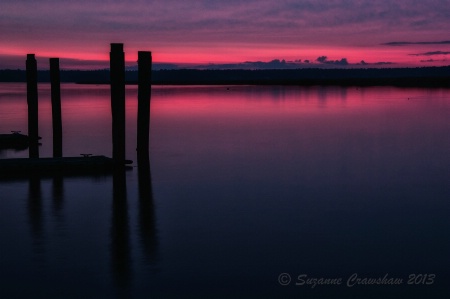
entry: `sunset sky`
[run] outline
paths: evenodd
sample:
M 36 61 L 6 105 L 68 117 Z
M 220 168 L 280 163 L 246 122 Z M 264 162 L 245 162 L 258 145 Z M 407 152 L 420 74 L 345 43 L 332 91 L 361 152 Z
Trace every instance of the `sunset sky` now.
M 39 68 L 48 68 L 44 59 L 51 57 L 61 57 L 61 68 L 71 69 L 82 68 L 94 69 L 108 67 L 110 42 L 123 42 L 128 66 L 135 64 L 138 50 L 152 51 L 154 63 L 166 63 L 184 66 L 226 65 L 232 67 L 257 64 L 242 64 L 246 62 L 266 62 L 259 67 L 300 67 L 315 66 L 328 67 L 433 66 L 450 65 L 450 0 L 418 0 L 404 1 L 380 0 L 375 1 L 357 0 L 172 0 L 145 1 L 89 0 L 68 1 L 58 0 L 0 0 L 0 69 L 11 68 L 24 68 L 25 54 L 34 52 L 38 58 Z

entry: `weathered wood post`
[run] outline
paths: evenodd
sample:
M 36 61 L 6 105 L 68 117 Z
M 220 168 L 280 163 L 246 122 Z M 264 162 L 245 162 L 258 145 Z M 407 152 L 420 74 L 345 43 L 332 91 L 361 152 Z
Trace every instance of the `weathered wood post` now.
M 150 110 L 151 88 L 151 79 L 152 59 L 151 52 L 139 51 L 138 54 L 138 104 L 137 127 L 137 147 L 138 155 L 148 155 L 149 147 L 149 132 Z
M 111 96 L 112 120 L 112 130 L 113 152 L 113 158 L 117 166 L 123 167 L 125 163 L 125 60 L 122 43 L 111 43 L 110 62 L 110 74 Z
M 157 251 L 157 241 L 155 223 L 155 217 L 152 192 L 152 188 L 149 155 L 149 132 L 150 112 L 151 90 L 151 82 L 152 60 L 151 52 L 139 51 L 138 54 L 138 104 L 137 127 L 137 147 L 138 169 L 139 203 L 139 230 L 141 235 L 142 245 L 149 263 L 156 259 Z
M 35 58 L 35 54 L 27 54 L 26 67 L 27 91 L 28 117 L 28 133 L 30 146 L 29 147 L 29 158 L 39 158 L 38 138 L 39 140 L 38 131 L 38 99 L 37 76 L 37 63 Z
M 50 58 L 50 69 L 51 91 L 52 114 L 53 136 L 53 157 L 62 157 L 62 128 L 61 105 L 60 80 L 59 58 Z

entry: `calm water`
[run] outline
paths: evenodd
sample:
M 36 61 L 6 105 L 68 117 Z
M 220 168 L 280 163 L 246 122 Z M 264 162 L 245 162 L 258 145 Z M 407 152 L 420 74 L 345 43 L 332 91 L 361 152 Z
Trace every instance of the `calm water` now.
M 347 88 L 333 87 L 157 87 L 152 90 L 150 153 L 151 173 L 138 174 L 136 166 L 124 176 L 46 178 L 0 182 L 0 298 L 450 298 L 450 89 Z M 111 122 L 108 86 L 67 85 L 62 85 L 63 155 L 70 156 L 89 153 L 111 156 Z M 0 85 L 0 134 L 15 130 L 27 131 L 25 84 L 4 84 Z M 41 84 L 39 93 L 41 157 L 51 156 L 52 148 L 49 85 Z M 127 90 L 127 158 L 135 161 L 137 88 L 131 85 Z M 360 278 L 403 279 L 399 285 L 353 285 L 356 281 L 348 279 L 356 274 Z M 306 283 L 305 275 L 309 278 L 334 278 L 342 284 L 314 286 Z M 0 158 L 27 157 L 28 151 L 1 151 Z

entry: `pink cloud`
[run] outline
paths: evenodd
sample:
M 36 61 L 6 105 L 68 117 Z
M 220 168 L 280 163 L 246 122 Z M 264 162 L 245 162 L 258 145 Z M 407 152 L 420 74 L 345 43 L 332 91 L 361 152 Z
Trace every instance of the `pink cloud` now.
M 409 40 L 413 37 L 418 40 L 448 40 L 447 28 L 450 5 L 446 0 L 432 0 L 411 5 L 406 1 L 384 1 L 342 0 L 324 1 L 272 0 L 222 1 L 212 0 L 190 1 L 173 0 L 161 1 L 139 1 L 99 0 L 62 2 L 54 0 L 24 1 L 3 0 L 0 4 L 0 54 L 24 54 L 31 52 L 44 56 L 58 56 L 67 58 L 93 60 L 108 60 L 109 42 L 124 42 L 130 61 L 134 59 L 137 50 L 151 50 L 160 62 L 238 62 L 248 60 L 270 60 L 279 57 L 313 59 L 326 52 L 333 60 L 345 57 L 350 60 L 395 61 L 407 64 L 420 63 L 402 50 L 386 49 L 379 45 L 391 41 Z M 409 45 L 408 53 L 415 50 L 420 45 Z M 438 51 L 442 49 L 424 49 L 420 51 Z

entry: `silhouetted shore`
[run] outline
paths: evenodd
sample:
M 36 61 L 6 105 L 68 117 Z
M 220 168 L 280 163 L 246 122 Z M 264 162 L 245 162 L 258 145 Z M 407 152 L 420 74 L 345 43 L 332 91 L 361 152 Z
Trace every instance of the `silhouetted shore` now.
M 158 70 L 152 71 L 152 83 L 166 85 L 289 85 L 303 85 L 307 86 L 316 85 L 365 86 L 394 86 L 417 87 L 450 87 L 450 66 L 444 67 L 405 68 L 375 69 L 311 69 L 279 70 L 202 70 L 190 69 L 168 70 Z M 83 84 L 109 84 L 109 70 L 82 71 L 62 70 L 61 75 L 61 82 L 73 82 Z M 0 82 L 25 82 L 25 70 L 0 70 Z M 137 71 L 126 71 L 126 84 L 137 84 Z M 38 71 L 38 82 L 49 82 L 50 78 L 49 71 Z

